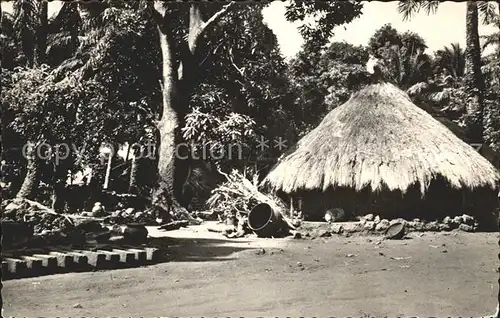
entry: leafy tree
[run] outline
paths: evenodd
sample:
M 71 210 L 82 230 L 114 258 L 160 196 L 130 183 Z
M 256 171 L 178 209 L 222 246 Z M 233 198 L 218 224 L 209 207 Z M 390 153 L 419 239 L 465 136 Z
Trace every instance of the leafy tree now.
M 466 20 L 466 47 L 465 51 L 466 57 L 465 62 L 466 66 L 465 81 L 467 96 L 467 111 L 466 118 L 468 133 L 471 140 L 483 140 L 483 106 L 485 84 L 481 70 L 481 55 L 478 30 L 478 21 L 480 15 L 484 24 L 490 23 L 495 15 L 495 7 L 492 2 L 484 1 L 467 1 Z M 423 9 L 429 14 L 437 12 L 440 2 L 438 1 L 399 1 L 399 11 L 403 16 L 404 20 L 410 19 L 412 15 Z
M 500 2 L 498 5 L 498 13 L 491 21 L 499 30 L 490 35 L 482 37 L 484 38 L 483 48 L 493 45 L 496 50 L 487 56 L 485 56 L 482 71 L 485 77 L 486 89 L 484 118 L 485 130 L 485 139 L 497 152 L 500 151 L 500 109 L 498 106 L 498 101 L 500 98 Z
M 378 59 L 386 78 L 403 89 L 415 89 L 414 85 L 420 85 L 432 76 L 432 72 L 431 57 L 424 52 L 427 47 L 426 43 L 419 35 L 412 32 L 406 32 L 401 34 L 388 23 L 376 31 L 369 41 L 369 47 L 372 54 Z
M 60 50 L 69 52 L 70 58 L 64 60 L 60 66 L 57 59 L 49 59 L 49 64 L 56 69 L 43 68 L 33 72 L 39 72 L 38 77 L 51 83 L 46 85 L 47 90 L 55 90 L 52 94 L 56 95 L 62 91 L 57 87 L 65 87 L 74 79 L 82 84 L 91 83 L 86 89 L 89 96 L 100 98 L 104 106 L 97 112 L 88 112 L 93 116 L 85 117 L 88 121 L 86 129 L 82 127 L 72 126 L 83 131 L 76 135 L 83 138 L 86 143 L 85 163 L 96 163 L 97 153 L 89 148 L 99 148 L 102 142 L 122 143 L 127 142 L 131 143 L 139 141 L 146 135 L 145 129 L 153 125 L 156 106 L 160 101 L 159 71 L 157 63 L 160 58 L 153 25 L 130 8 L 110 9 L 100 13 L 101 21 L 81 21 L 76 5 L 65 3 L 59 13 L 50 25 L 50 34 L 52 38 L 48 50 Z M 33 118 L 45 112 L 44 107 L 50 107 L 42 103 L 36 112 L 25 112 L 19 107 L 10 108 L 16 112 L 17 120 Z M 69 159 L 59 164 L 57 173 L 61 179 L 72 166 L 73 160 Z M 30 85 L 36 90 L 26 90 L 21 97 L 26 100 L 32 98 L 41 84 L 33 80 Z M 41 125 L 52 125 L 53 117 L 40 115 Z M 32 127 L 31 131 L 38 134 L 42 127 Z M 8 94 L 13 94 L 15 85 L 9 89 Z M 65 39 L 74 42 L 70 45 L 65 45 Z M 98 24 L 91 29 L 93 23 Z M 99 29 L 103 25 L 109 27 Z
M 246 150 L 244 156 L 237 162 L 233 160 L 231 164 L 242 169 L 249 165 L 265 166 L 267 160 L 271 160 L 282 154 L 279 150 L 272 147 L 263 152 L 259 151 L 254 147 L 258 135 L 270 140 L 281 137 L 293 142 L 295 131 L 291 114 L 288 110 L 288 106 L 292 103 L 286 73 L 286 63 L 280 54 L 276 38 L 272 31 L 263 23 L 261 11 L 263 6 L 255 5 L 239 11 L 238 14 L 230 13 L 227 20 L 222 20 L 219 25 L 214 26 L 214 39 L 208 38 L 205 51 L 202 55 L 207 57 L 200 70 L 204 80 L 202 84 L 195 88 L 193 96 L 190 102 L 190 108 L 197 106 L 204 112 L 214 116 L 220 120 L 236 115 L 246 116 L 251 120 L 255 122 L 253 140 L 245 140 L 244 144 Z M 234 31 L 229 33 L 222 30 L 232 27 Z M 211 50 L 216 50 L 217 54 L 213 54 Z M 242 124 L 248 121 L 238 121 Z
M 140 10 L 136 14 L 149 13 L 158 29 L 162 63 L 162 105 L 158 112 L 161 116 L 157 123 L 160 144 L 159 151 L 158 173 L 159 179 L 153 202 L 159 210 L 182 209 L 175 199 L 183 194 L 179 190 L 186 174 L 186 163 L 176 159 L 172 151 L 181 139 L 180 128 L 184 126 L 183 121 L 189 110 L 188 106 L 198 87 L 205 79 L 203 67 L 199 67 L 207 56 L 203 54 L 210 43 L 209 34 L 226 34 L 225 30 L 237 24 L 238 13 L 245 12 L 248 6 L 235 3 L 209 3 L 202 4 L 170 3 L 166 6 L 160 1 L 146 3 L 141 7 L 135 2 L 130 5 Z M 128 5 L 118 1 L 108 1 L 100 3 L 78 3 L 78 10 L 83 26 L 96 25 L 92 28 L 88 28 L 83 38 L 79 38 L 79 44 L 76 54 L 80 59 L 65 60 L 64 66 L 59 67 L 55 75 L 58 81 L 69 73 L 82 80 L 89 78 L 99 80 L 99 75 L 106 72 L 98 72 L 98 67 L 104 60 L 100 54 L 92 54 L 93 50 L 104 52 L 113 44 L 111 31 L 107 32 L 103 28 L 111 20 L 120 24 L 116 17 L 124 18 L 123 15 L 113 14 L 119 9 L 126 9 Z M 337 2 L 304 4 L 300 2 L 293 2 L 288 7 L 289 19 L 296 20 L 309 15 L 316 15 L 319 23 L 315 28 L 308 26 L 301 29 L 310 44 L 324 36 L 326 42 L 334 26 L 350 21 L 360 13 L 361 4 L 354 2 Z M 251 76 L 252 72 L 262 71 L 271 65 L 261 64 L 254 68 L 235 62 L 239 69 L 246 67 L 248 72 L 245 89 L 251 92 L 251 84 L 258 84 Z M 127 32 L 129 28 L 117 29 L 112 32 Z M 226 27 L 218 29 L 226 21 Z M 245 95 L 254 97 L 255 92 Z M 264 100 L 271 100 L 266 97 L 267 91 L 264 95 Z M 238 57 L 232 55 L 233 61 Z M 234 53 L 239 48 L 233 48 Z
M 41 160 L 45 159 L 55 166 L 57 174 L 53 177 L 65 178 L 67 169 L 61 174 L 60 159 L 69 157 L 75 147 L 82 150 L 84 146 L 87 153 L 96 154 L 99 148 L 92 145 L 86 145 L 85 142 L 94 136 L 90 135 L 97 130 L 92 128 L 102 126 L 95 121 L 103 110 L 102 94 L 99 94 L 100 87 L 93 82 L 82 83 L 74 79 L 68 78 L 67 80 L 58 82 L 45 66 L 37 68 L 22 69 L 13 73 L 9 81 L 3 81 L 6 86 L 2 91 L 3 107 L 16 115 L 9 127 L 19 134 L 28 143 L 33 146 L 24 149 L 28 161 L 26 177 L 17 195 L 19 197 L 29 197 L 33 196 L 42 172 L 42 164 Z M 58 153 L 58 145 L 66 145 L 65 147 L 60 146 Z M 52 185 L 58 180 L 52 180 Z
M 188 109 L 189 101 L 195 89 L 200 83 L 199 71 L 200 55 L 206 42 L 204 40 L 218 22 L 229 18 L 229 12 L 240 12 L 247 6 L 232 2 L 224 4 L 200 4 L 196 3 L 188 4 L 175 4 L 171 3 L 166 7 L 162 1 L 147 4 L 158 27 L 163 61 L 163 100 L 162 115 L 158 125 L 160 140 L 158 171 L 158 185 L 153 198 L 154 205 L 160 210 L 168 211 L 182 208 L 176 199 L 183 195 L 180 187 L 186 175 L 186 163 L 176 159 L 174 152 L 176 145 L 181 141 L 179 129 L 184 126 L 182 122 Z M 287 12 L 287 18 L 291 20 L 300 20 L 308 14 L 317 14 L 318 28 L 306 27 L 302 28 L 302 33 L 306 36 L 306 40 L 318 40 L 331 34 L 334 26 L 350 21 L 359 14 L 362 5 L 352 2 L 316 2 L 308 4 L 299 1 L 290 3 Z
M 290 63 L 288 72 L 291 79 L 291 89 L 296 92 L 293 112 L 295 117 L 301 120 L 297 125 L 301 135 L 307 132 L 318 124 L 321 119 L 331 110 L 346 101 L 354 91 L 366 82 L 367 76 L 365 66 L 369 58 L 368 50 L 360 46 L 356 46 L 343 42 L 333 42 L 322 54 L 314 50 L 314 46 L 306 46 Z
M 377 55 L 378 50 L 385 47 L 389 47 L 396 46 L 400 47 L 403 45 L 402 41 L 401 36 L 397 30 L 393 28 L 391 24 L 385 24 L 373 34 L 369 41 L 368 45 L 370 49 L 373 54 Z

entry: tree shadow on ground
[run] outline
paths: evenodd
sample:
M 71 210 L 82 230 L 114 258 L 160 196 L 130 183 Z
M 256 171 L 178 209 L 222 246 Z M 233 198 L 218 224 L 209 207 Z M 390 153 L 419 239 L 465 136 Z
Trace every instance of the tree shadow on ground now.
M 222 239 L 192 238 L 176 238 L 164 237 L 162 238 L 153 238 L 148 245 L 154 247 L 159 247 L 163 251 L 162 256 L 162 261 L 175 262 L 196 262 L 219 261 L 225 261 L 237 259 L 232 254 L 246 250 L 251 250 L 257 248 L 230 245 L 225 245 L 228 243 L 244 244 L 249 241 L 243 240 L 233 241 Z

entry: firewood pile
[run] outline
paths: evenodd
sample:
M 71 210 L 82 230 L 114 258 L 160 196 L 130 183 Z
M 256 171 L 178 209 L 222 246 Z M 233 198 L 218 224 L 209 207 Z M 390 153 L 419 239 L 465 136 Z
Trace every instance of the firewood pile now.
M 278 199 L 261 193 L 258 188 L 258 175 L 254 175 L 251 181 L 238 171 L 234 170 L 229 174 L 221 173 L 228 180 L 213 190 L 211 195 L 207 202 L 210 210 L 226 219 L 229 218 L 235 218 L 238 213 L 243 214 L 248 214 L 252 208 L 259 203 L 270 203 L 275 204 Z
M 219 220 L 225 223 L 231 227 L 221 232 L 226 236 L 232 238 L 237 237 L 241 237 L 251 232 L 248 226 L 248 216 L 253 207 L 261 203 L 267 203 L 276 211 L 285 211 L 285 206 L 281 200 L 274 196 L 262 193 L 259 189 L 258 184 L 258 175 L 254 175 L 251 181 L 244 175 L 235 169 L 229 174 L 218 171 L 228 180 L 212 191 L 211 197 L 207 200 L 207 204 L 211 212 L 218 215 Z

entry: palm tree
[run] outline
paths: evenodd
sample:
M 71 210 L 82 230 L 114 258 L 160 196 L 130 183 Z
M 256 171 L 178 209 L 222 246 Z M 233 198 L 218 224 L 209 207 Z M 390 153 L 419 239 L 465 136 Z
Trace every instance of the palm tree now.
M 408 48 L 395 45 L 382 49 L 378 49 L 381 55 L 382 61 L 379 60 L 383 69 L 384 76 L 396 84 L 404 90 L 408 90 L 420 83 L 426 82 L 430 74 L 431 64 L 431 60 L 428 55 L 419 50 L 409 52 Z
M 490 23 L 494 17 L 496 8 L 493 4 L 487 1 L 467 1 L 466 22 L 466 47 L 465 52 L 466 56 L 465 61 L 466 68 L 465 73 L 465 82 L 468 99 L 466 110 L 466 120 L 471 140 L 478 141 L 483 141 L 483 126 L 482 121 L 483 113 L 484 81 L 481 70 L 481 51 L 479 42 L 478 23 L 480 13 L 483 23 Z M 398 9 L 403 16 L 403 20 L 409 20 L 413 14 L 423 9 L 428 14 L 435 13 L 439 7 L 440 1 L 413 1 L 400 1 Z
M 435 52 L 434 67 L 443 70 L 447 70 L 450 76 L 456 79 L 463 77 L 465 72 L 465 53 L 459 43 L 453 43 L 449 46 L 445 46 L 443 50 L 438 50 Z
M 48 3 L 45 1 L 23 0 L 16 0 L 13 5 L 14 11 L 14 29 L 18 40 L 20 41 L 24 56 L 25 54 L 27 66 L 40 65 L 45 63 L 48 25 Z

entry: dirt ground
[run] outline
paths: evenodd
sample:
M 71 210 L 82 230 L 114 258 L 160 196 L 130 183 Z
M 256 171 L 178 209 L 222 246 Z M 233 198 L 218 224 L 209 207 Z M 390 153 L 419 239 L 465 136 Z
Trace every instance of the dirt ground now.
M 200 228 L 190 228 L 166 233 L 176 245 L 171 247 L 172 261 L 148 267 L 120 270 L 57 275 L 4 282 L 3 293 L 5 316 L 24 317 L 97 317 L 112 316 L 127 317 L 190 316 L 194 317 L 309 316 L 395 317 L 399 316 L 440 317 L 454 316 L 479 317 L 494 313 L 498 288 L 497 233 L 458 233 L 414 235 L 410 240 L 384 241 L 376 237 L 362 237 L 352 238 L 336 237 L 311 240 L 245 238 L 229 240 Z

